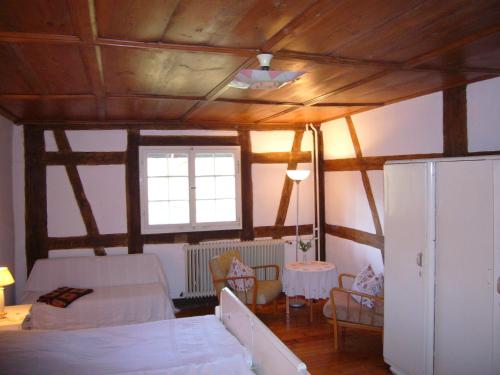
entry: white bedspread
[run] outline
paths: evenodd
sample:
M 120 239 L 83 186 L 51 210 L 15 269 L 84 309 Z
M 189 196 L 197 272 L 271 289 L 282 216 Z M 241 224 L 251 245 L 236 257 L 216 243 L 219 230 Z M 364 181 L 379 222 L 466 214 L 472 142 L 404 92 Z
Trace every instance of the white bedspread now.
M 158 283 L 142 284 L 95 288 L 93 293 L 80 298 L 65 308 L 59 308 L 43 303 L 35 303 L 41 292 L 25 292 L 23 302 L 32 304 L 31 315 L 31 327 L 35 329 L 73 330 L 78 329 L 134 324 L 161 320 L 172 317 L 166 309 L 170 302 L 162 284 Z
M 153 254 L 134 254 L 132 255 L 117 255 L 101 257 L 77 257 L 42 259 L 36 262 L 26 284 L 21 303 L 32 304 L 32 328 L 59 330 L 113 326 L 174 318 L 174 308 L 169 294 L 168 285 L 159 259 Z M 95 291 L 77 300 L 66 308 L 58 308 L 35 302 L 39 296 L 63 286 L 82 288 L 91 288 Z
M 160 321 L 133 325 L 69 331 L 8 331 L 0 332 L 0 368 L 2 374 L 70 374 L 74 375 L 119 374 L 136 374 L 201 375 L 215 375 L 219 374 L 244 375 L 253 374 L 250 369 L 251 358 L 249 353 L 225 328 L 215 316 L 207 316 Z

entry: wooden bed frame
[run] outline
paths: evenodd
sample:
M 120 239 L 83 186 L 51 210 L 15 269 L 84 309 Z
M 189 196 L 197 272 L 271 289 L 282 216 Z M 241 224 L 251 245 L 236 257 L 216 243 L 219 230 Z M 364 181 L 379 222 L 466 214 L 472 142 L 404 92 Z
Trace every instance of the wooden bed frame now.
M 296 374 L 305 375 L 309 375 L 305 364 L 244 305 L 228 288 L 224 288 L 221 293 L 220 298 L 220 306 L 217 306 L 215 314 L 222 322 L 232 335 L 236 337 L 242 345 L 246 347 L 251 353 L 253 361 L 252 369 L 259 375 L 292 375 Z

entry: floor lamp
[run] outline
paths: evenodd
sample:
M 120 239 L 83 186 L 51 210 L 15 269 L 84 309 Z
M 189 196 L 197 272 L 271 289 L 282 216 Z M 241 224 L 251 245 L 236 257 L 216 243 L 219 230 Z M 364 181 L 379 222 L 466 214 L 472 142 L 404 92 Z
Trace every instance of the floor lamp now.
M 310 170 L 287 170 L 287 175 L 290 179 L 294 181 L 296 185 L 296 242 L 295 240 L 296 246 L 295 253 L 296 257 L 296 261 L 298 261 L 298 253 L 300 237 L 299 236 L 299 188 L 300 182 L 306 179 L 310 174 Z M 292 307 L 300 307 L 304 306 L 304 302 L 296 298 L 291 300 L 290 305 Z

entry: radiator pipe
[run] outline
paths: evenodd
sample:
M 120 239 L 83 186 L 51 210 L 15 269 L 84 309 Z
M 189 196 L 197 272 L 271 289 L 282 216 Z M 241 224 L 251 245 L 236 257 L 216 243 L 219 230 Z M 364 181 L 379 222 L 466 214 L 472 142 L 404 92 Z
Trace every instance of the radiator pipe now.
M 314 194 L 315 216 L 315 224 L 313 230 L 313 235 L 315 242 L 315 260 L 319 260 L 319 252 L 321 244 L 321 239 L 319 233 L 320 218 L 319 215 L 320 210 L 319 209 L 319 174 L 318 151 L 318 132 L 316 128 L 311 124 L 306 124 L 306 130 L 313 132 L 314 147 L 313 148 L 313 159 L 314 181 Z

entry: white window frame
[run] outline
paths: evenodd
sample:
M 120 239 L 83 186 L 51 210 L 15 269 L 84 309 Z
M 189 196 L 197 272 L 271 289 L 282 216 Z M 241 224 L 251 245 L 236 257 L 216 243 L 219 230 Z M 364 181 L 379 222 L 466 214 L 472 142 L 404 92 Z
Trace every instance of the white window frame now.
M 139 146 L 139 169 L 140 183 L 141 215 L 141 233 L 146 234 L 188 232 L 242 229 L 241 210 L 242 205 L 241 200 L 241 170 L 240 166 L 241 154 L 240 146 Z M 148 194 L 147 155 L 151 153 L 184 153 L 188 154 L 188 160 L 189 170 L 188 174 L 189 180 L 189 191 L 190 223 L 182 224 L 172 224 L 148 225 Z M 213 152 L 228 153 L 233 153 L 235 162 L 235 180 L 236 220 L 229 222 L 218 222 L 196 223 L 196 201 L 195 170 L 195 154 L 200 153 L 215 153 Z

